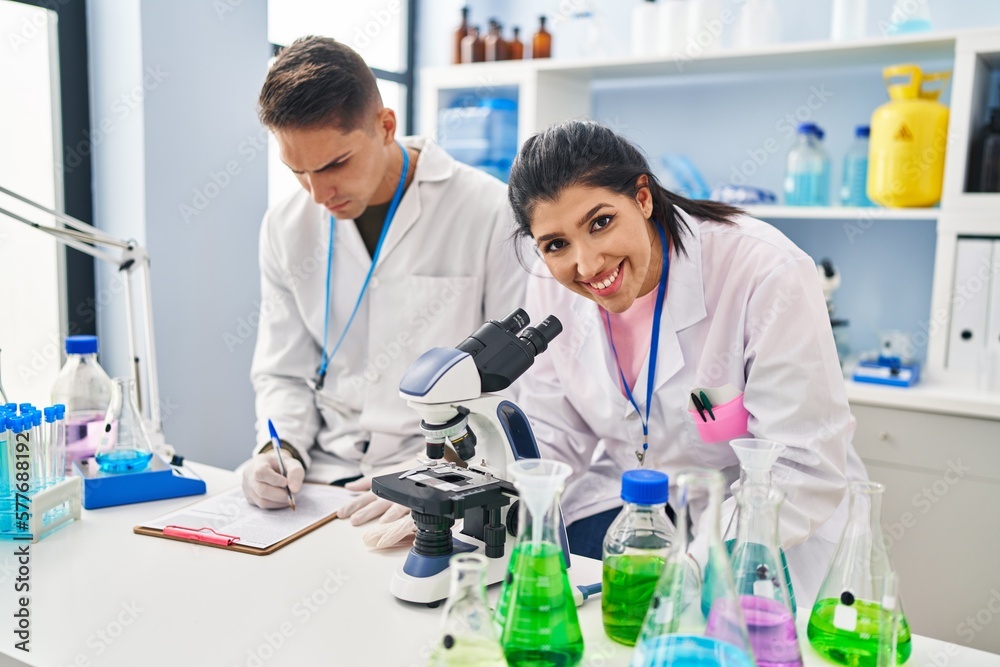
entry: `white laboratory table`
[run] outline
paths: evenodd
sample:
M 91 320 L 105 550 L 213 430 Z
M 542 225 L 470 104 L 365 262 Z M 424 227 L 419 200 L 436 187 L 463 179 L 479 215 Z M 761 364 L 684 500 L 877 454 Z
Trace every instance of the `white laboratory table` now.
M 361 529 L 337 520 L 264 557 L 132 534 L 132 526 L 192 502 L 191 497 L 84 512 L 83 518 L 30 547 L 31 653 L 14 650 L 13 623 L 16 543 L 0 542 L 0 618 L 4 619 L 0 634 L 0 666 L 9 662 L 2 654 L 42 667 L 99 666 L 273 667 L 318 665 L 423 667 L 436 637 L 441 610 L 399 602 L 387 591 L 391 574 L 404 558 L 405 551 L 371 552 L 361 544 Z M 611 642 L 602 631 L 599 599 L 592 599 L 579 609 L 586 646 L 584 667 L 627 665 L 632 649 Z M 916 636 L 910 664 L 914 667 L 1000 667 L 1000 657 Z M 209 493 L 217 493 L 238 484 L 236 473 L 191 463 L 187 464 L 207 481 Z M 600 581 L 600 562 L 576 557 L 572 571 L 577 584 Z M 809 648 L 802 634 L 806 666 L 828 664 Z

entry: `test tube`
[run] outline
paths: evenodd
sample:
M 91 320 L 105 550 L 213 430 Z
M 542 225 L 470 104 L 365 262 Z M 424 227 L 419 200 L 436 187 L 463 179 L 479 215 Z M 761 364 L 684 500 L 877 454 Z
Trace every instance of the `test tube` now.
M 54 406 L 43 408 L 43 412 L 45 424 L 43 430 L 43 444 L 45 455 L 44 485 L 47 487 L 56 483 L 62 472 L 56 470 L 55 466 L 57 457 L 55 451 L 57 442 L 56 429 L 57 423 L 56 414 L 56 410 Z
M 66 471 L 66 431 L 65 414 L 66 406 L 63 404 L 54 404 L 54 408 L 56 412 L 56 438 L 54 450 L 54 467 L 56 474 L 56 481 L 60 481 L 67 476 Z
M 32 423 L 31 434 L 31 443 L 30 452 L 32 459 L 32 468 L 31 472 L 32 478 L 32 489 L 34 493 L 45 488 L 46 483 L 47 458 L 43 439 L 42 414 L 40 410 L 33 408 L 31 414 Z
M 12 475 L 13 471 L 9 464 L 10 457 L 9 446 L 9 442 L 11 434 L 8 425 L 9 417 L 6 410 L 0 409 L 0 501 L 5 511 L 7 501 L 12 495 Z

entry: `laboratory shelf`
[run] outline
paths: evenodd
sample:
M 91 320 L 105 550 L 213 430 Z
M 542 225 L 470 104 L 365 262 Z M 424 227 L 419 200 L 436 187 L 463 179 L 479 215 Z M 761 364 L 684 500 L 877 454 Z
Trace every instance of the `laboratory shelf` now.
M 937 220 L 941 210 L 934 208 L 891 209 L 876 207 L 813 207 L 770 205 L 753 205 L 742 208 L 755 218 L 766 220 L 849 220 L 868 221 L 883 220 L 911 220 L 918 221 Z

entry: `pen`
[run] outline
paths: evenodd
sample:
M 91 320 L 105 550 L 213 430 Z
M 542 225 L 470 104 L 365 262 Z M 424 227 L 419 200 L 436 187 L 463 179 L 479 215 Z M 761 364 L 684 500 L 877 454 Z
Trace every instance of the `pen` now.
M 268 423 L 269 431 L 273 447 L 277 454 L 278 462 L 281 474 L 286 478 L 286 491 L 290 507 L 293 511 L 296 509 L 294 500 L 291 492 L 287 485 L 287 474 L 281 455 L 281 446 L 279 437 L 271 420 L 269 418 Z
M 713 421 L 716 419 L 713 412 L 712 405 L 704 391 L 700 391 L 700 395 L 701 401 L 705 409 Z
M 690 395 L 691 399 L 701 418 L 703 422 L 707 422 L 707 418 L 705 412 L 704 406 L 700 400 L 697 395 L 692 392 Z

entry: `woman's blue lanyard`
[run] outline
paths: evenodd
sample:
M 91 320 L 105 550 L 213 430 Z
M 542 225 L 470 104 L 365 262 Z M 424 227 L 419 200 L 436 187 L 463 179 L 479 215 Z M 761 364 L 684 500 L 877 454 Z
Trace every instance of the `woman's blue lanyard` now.
M 637 404 L 623 372 L 613 338 L 610 318 L 606 310 L 604 310 L 608 328 L 610 344 L 623 387 L 629 400 L 642 421 L 643 433 L 643 442 L 642 449 L 635 452 L 640 466 L 644 466 L 644 460 L 648 446 L 648 430 L 650 410 L 654 385 L 662 310 L 666 290 L 669 268 L 669 249 L 665 232 L 661 225 L 656 224 L 661 242 L 663 258 L 663 264 L 659 282 L 653 320 L 648 367 L 646 400 L 644 417 Z
M 336 219 L 331 216 L 328 252 L 323 343 L 321 363 L 318 369 L 315 383 L 317 391 L 323 388 L 329 362 L 339 349 L 358 311 L 377 263 L 386 236 L 394 217 L 404 191 L 409 168 L 409 156 L 405 148 L 397 142 L 402 153 L 403 163 L 402 172 L 395 193 L 388 209 L 384 224 L 374 252 L 371 259 L 371 265 L 366 276 L 351 314 L 344 328 L 331 352 L 327 354 L 326 348 L 328 336 L 330 309 L 330 296 Z

